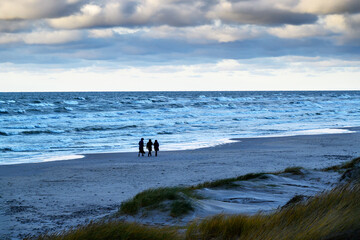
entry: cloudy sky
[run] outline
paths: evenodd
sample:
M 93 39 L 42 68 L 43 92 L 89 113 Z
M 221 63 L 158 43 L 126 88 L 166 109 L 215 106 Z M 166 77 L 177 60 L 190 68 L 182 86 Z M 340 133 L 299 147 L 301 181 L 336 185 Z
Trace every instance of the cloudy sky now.
M 360 90 L 360 0 L 354 0 L 89 0 L 0 0 L 0 91 L 133 91 L 156 90 L 355 90 Z

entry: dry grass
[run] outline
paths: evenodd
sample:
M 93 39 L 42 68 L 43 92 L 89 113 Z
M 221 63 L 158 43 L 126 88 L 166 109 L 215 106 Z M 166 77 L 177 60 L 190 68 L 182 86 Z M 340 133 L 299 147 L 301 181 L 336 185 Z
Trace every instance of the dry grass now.
M 149 227 L 133 223 L 116 222 L 96 223 L 63 233 L 41 236 L 36 239 L 41 240 L 85 240 L 89 239 L 104 240 L 116 239 L 121 240 L 128 240 L 132 239 L 143 240 L 176 240 L 180 239 L 189 240 L 230 240 L 234 239 L 243 240 L 265 240 L 276 239 L 280 240 L 291 239 L 297 240 L 336 239 L 358 239 L 360 232 L 360 184 L 348 184 L 348 185 L 336 188 L 329 192 L 323 193 L 316 196 L 303 203 L 284 208 L 270 215 L 263 215 L 259 214 L 254 216 L 235 215 L 231 216 L 219 215 L 199 221 L 193 223 L 188 226 L 185 234 L 179 234 L 174 229 L 164 228 Z
M 184 214 L 188 211 L 192 210 L 192 208 L 189 204 L 187 200 L 187 196 L 194 196 L 190 188 L 180 187 L 167 187 L 165 188 L 149 189 L 138 194 L 133 198 L 122 203 L 120 209 L 119 213 L 122 214 L 134 215 L 142 208 L 155 209 L 160 207 L 162 202 L 167 200 L 171 200 L 176 201 L 177 204 L 171 204 L 171 212 L 173 216 L 179 216 L 180 213 Z M 181 207 L 181 210 L 177 209 L 177 207 Z
M 358 165 L 360 164 L 360 157 L 356 158 L 350 161 L 343 163 L 345 164 L 337 165 L 323 169 L 321 170 L 326 171 L 342 171 L 353 168 Z
M 356 230 L 360 230 L 360 198 L 360 184 L 354 184 L 336 188 L 330 192 L 321 194 L 305 202 L 278 211 L 269 215 L 244 216 L 240 215 L 234 216 L 228 216 L 220 215 L 197 222 L 192 223 L 188 228 L 186 235 L 186 239 L 200 239 L 204 240 L 219 239 L 250 239 L 260 239 L 264 240 L 271 239 L 326 239 L 337 234 L 346 233 Z
M 252 216 L 236 215 L 230 216 L 218 215 L 194 222 L 187 226 L 186 233 L 180 234 L 169 228 L 163 228 L 149 227 L 134 223 L 114 222 L 105 222 L 95 223 L 62 233 L 42 236 L 35 239 L 42 240 L 81 240 L 92 239 L 96 240 L 119 239 L 152 239 L 175 240 L 179 239 L 192 240 L 230 240 L 234 239 L 243 240 L 267 240 L 274 239 L 283 240 L 287 239 L 302 240 L 324 240 L 359 239 L 360 231 L 360 182 L 353 183 L 337 187 L 331 191 L 322 193 L 305 201 L 286 206 L 269 215 L 259 214 Z M 225 179 L 189 187 L 182 187 L 151 189 L 138 194 L 132 199 L 123 203 L 120 212 L 128 214 L 135 214 L 140 208 L 147 207 L 157 208 L 164 200 L 172 200 L 177 211 L 172 213 L 176 216 L 183 214 L 191 210 L 192 206 L 186 201 L 188 197 L 194 197 L 193 190 L 205 187 L 213 187 L 230 186 L 233 182 L 238 181 L 266 177 L 264 173 L 246 175 L 235 178 Z M 349 162 L 324 170 L 349 170 L 360 164 L 360 157 Z M 283 171 L 295 174 L 302 174 L 301 169 L 294 167 Z
M 178 240 L 183 239 L 174 229 L 166 228 L 160 228 L 144 226 L 139 224 L 114 221 L 115 222 L 104 222 L 92 223 L 86 226 L 81 227 L 76 229 L 65 232 L 54 234 L 48 235 L 44 235 L 37 237 L 36 240 L 136 240 Z M 27 238 L 30 240 L 35 238 Z

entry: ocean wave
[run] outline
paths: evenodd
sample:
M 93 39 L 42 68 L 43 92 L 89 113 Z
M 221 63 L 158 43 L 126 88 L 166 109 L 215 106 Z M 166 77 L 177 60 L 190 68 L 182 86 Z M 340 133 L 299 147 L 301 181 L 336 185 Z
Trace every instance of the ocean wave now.
M 20 134 L 25 135 L 29 135 L 44 134 L 60 134 L 64 132 L 65 131 L 60 131 L 44 130 L 31 130 L 27 131 L 24 131 L 20 132 Z
M 9 152 L 14 151 L 10 148 L 0 148 L 0 151 L 3 152 Z
M 172 135 L 173 133 L 174 132 L 165 131 L 161 131 L 163 132 L 159 132 L 156 134 L 163 135 Z
M 26 112 L 26 110 L 20 109 L 16 110 L 14 110 L 15 113 L 20 114 L 25 114 Z
M 0 136 L 9 136 L 9 134 L 5 132 L 0 131 Z
M 101 126 L 89 126 L 81 128 L 76 128 L 74 129 L 76 132 L 80 132 L 97 131 L 105 131 L 120 130 L 132 128 L 136 128 L 138 126 L 136 125 L 128 125 L 124 126 L 109 127 Z
M 83 100 L 81 101 L 87 100 L 83 97 L 76 97 L 73 99 L 78 100 Z
M 0 114 L 9 114 L 9 111 L 6 109 L 0 109 Z
M 31 108 L 26 110 L 29 112 L 44 112 L 42 111 L 44 110 L 35 108 Z
M 55 105 L 52 103 L 43 102 L 39 101 L 32 101 L 34 102 L 29 104 L 30 106 L 41 107 L 51 107 Z
M 53 111 L 56 112 L 60 113 L 63 112 L 68 112 L 73 111 L 73 108 L 67 107 L 61 107 L 57 108 Z
M 63 101 L 63 103 L 70 105 L 77 105 L 78 103 L 78 101 Z

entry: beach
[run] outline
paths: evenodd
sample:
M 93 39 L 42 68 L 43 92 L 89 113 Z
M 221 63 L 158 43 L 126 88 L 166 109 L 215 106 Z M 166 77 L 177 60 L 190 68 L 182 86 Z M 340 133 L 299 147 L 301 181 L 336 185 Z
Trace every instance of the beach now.
M 214 147 L 180 151 L 160 151 L 158 157 L 138 157 L 136 152 L 87 154 L 81 159 L 11 165 L 0 165 L 0 239 L 18 239 L 30 234 L 36 234 L 66 229 L 95 220 L 116 212 L 121 203 L 142 191 L 151 188 L 170 186 L 186 186 L 219 179 L 239 176 L 249 173 L 280 171 L 288 167 L 299 166 L 308 169 L 323 168 L 338 164 L 359 156 L 360 150 L 360 142 L 359 127 L 347 128 L 351 132 L 339 134 L 307 135 L 280 137 L 246 138 L 238 139 L 232 143 L 220 145 Z

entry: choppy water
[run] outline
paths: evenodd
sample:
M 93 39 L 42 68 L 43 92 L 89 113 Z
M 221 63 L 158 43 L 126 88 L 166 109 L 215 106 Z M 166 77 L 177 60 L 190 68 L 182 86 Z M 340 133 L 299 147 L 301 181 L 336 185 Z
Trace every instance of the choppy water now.
M 57 156 L 96 152 L 137 151 L 137 143 L 141 137 L 159 140 L 161 150 L 186 149 L 217 144 L 224 142 L 231 138 L 263 136 L 268 135 L 288 135 L 300 133 L 299 131 L 360 125 L 360 91 L 338 91 L 336 92 L 130 92 L 64 93 L 0 93 L 0 164 L 7 164 L 23 162 L 37 162 Z

